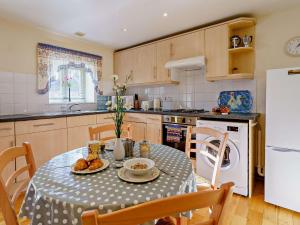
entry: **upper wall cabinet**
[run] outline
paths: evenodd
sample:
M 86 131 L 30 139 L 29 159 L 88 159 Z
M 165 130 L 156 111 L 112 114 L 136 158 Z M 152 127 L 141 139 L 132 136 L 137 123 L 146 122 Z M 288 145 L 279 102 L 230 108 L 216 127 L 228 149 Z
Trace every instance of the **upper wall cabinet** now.
M 204 30 L 194 32 L 190 33 L 181 35 L 177 37 L 173 38 L 170 39 L 171 43 L 171 57 L 173 60 L 187 58 L 202 55 L 204 54 Z
M 165 40 L 158 42 L 154 45 L 156 45 L 156 77 L 158 81 L 166 81 L 170 80 L 170 72 L 169 70 L 165 68 L 165 64 L 169 61 L 171 60 L 171 41 L 169 40 Z
M 135 49 L 131 49 L 124 51 L 115 53 L 114 56 L 114 73 L 119 75 L 120 82 L 124 82 L 126 77 L 127 76 L 134 73 L 135 59 L 136 56 Z
M 137 84 L 143 83 L 147 83 L 155 81 L 157 79 L 156 74 L 156 46 L 153 44 L 149 44 L 151 45 L 146 45 L 135 49 L 135 67 L 133 73 L 133 82 Z
M 229 34 L 227 25 L 220 25 L 222 26 L 218 26 L 210 28 L 206 30 L 205 31 L 205 56 L 207 60 L 206 73 L 206 77 L 208 80 L 220 78 L 225 77 L 228 73 L 228 58 L 227 54 L 228 46 L 228 36 Z
M 129 85 L 178 84 L 178 82 L 174 81 L 170 75 L 170 71 L 165 68 L 165 64 L 169 61 L 198 56 L 203 55 L 206 59 L 206 80 L 211 81 L 230 79 L 254 79 L 255 37 L 255 19 L 251 18 L 239 18 L 222 23 L 162 40 L 121 51 L 115 53 L 114 58 L 114 72 L 119 75 L 121 82 L 125 80 L 126 75 L 132 74 L 133 79 L 129 83 Z M 233 48 L 231 40 L 232 36 L 238 36 L 241 40 L 240 45 Z M 253 41 L 247 45 L 244 43 L 243 38 L 246 36 Z
M 240 18 L 221 25 L 217 25 L 210 28 L 205 29 L 205 55 L 207 59 L 207 64 L 206 79 L 210 81 L 229 79 L 254 79 L 254 65 L 255 33 L 255 19 L 251 18 Z M 231 39 L 234 35 L 240 38 L 240 42 L 238 46 L 233 47 Z M 252 40 L 247 47 L 247 42 L 242 40 L 245 36 Z

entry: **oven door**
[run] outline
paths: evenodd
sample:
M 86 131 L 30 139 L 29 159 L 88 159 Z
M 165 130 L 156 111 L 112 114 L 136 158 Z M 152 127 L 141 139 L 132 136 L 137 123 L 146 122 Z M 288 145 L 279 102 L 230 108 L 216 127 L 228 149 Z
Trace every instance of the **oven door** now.
M 162 125 L 163 131 L 163 144 L 171 147 L 175 148 L 184 152 L 185 150 L 185 143 L 186 138 L 187 126 L 185 125 L 179 125 L 178 123 L 178 129 L 179 127 L 181 131 L 180 140 L 174 140 L 172 141 L 168 140 L 168 130 L 170 127 L 175 125 L 176 124 L 171 124 L 165 123 Z

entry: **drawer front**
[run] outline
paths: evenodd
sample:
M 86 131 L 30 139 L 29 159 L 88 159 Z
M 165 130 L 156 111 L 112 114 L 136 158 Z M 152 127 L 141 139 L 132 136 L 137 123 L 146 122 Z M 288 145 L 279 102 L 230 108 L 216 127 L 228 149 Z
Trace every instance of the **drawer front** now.
M 125 121 L 132 122 L 142 123 L 146 123 L 146 114 L 134 113 L 126 113 L 124 119 Z
M 4 122 L 6 123 L 0 123 L 0 137 L 3 137 L 10 136 L 14 135 L 14 123 L 12 122 L 6 122 L 8 123 Z
M 67 117 L 67 127 L 76 127 L 81 126 L 92 125 L 96 124 L 96 115 L 87 115 L 83 116 L 79 116 L 71 117 Z
M 114 123 L 113 118 L 114 114 L 112 113 L 106 113 L 104 114 L 98 114 L 97 117 L 97 124 L 112 124 Z
M 162 122 L 162 116 L 160 115 L 152 115 L 148 114 L 146 117 L 146 119 L 147 123 L 154 124 L 161 124 Z
M 20 134 L 35 133 L 45 131 L 61 129 L 66 128 L 66 117 L 62 118 L 48 119 L 46 119 L 17 122 L 15 124 L 16 133 L 17 135 Z

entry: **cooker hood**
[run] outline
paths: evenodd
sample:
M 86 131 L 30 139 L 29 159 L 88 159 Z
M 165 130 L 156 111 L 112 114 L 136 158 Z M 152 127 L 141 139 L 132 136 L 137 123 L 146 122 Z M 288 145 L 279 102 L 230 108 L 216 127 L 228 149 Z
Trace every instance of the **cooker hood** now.
M 203 56 L 196 56 L 198 57 L 194 57 L 177 60 L 168 61 L 165 65 L 165 68 L 169 69 L 184 70 L 194 70 L 201 69 L 204 65 L 205 67 L 205 57 Z

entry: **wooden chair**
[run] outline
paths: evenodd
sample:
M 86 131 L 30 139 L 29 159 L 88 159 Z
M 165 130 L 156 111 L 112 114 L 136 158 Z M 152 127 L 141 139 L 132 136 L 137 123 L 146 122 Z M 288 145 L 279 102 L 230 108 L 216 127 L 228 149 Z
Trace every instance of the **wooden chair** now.
M 31 147 L 29 143 L 23 143 L 23 146 L 12 147 L 5 150 L 0 153 L 0 175 L 5 168 L 9 163 L 17 158 L 21 157 L 25 157 L 27 165 L 17 170 L 5 181 L 0 177 L 0 207 L 4 217 L 4 219 L 7 225 L 19 225 L 15 206 L 18 198 L 26 188 L 30 180 L 33 176 L 36 170 L 36 167 Z M 23 179 L 19 184 L 15 182 L 17 178 L 27 171 L 29 176 L 27 179 Z
M 94 127 L 89 127 L 90 140 L 101 140 L 105 142 L 116 138 L 116 136 L 111 134 L 113 132 L 114 135 L 115 125 L 113 124 L 105 124 L 107 125 L 103 125 L 93 128 Z M 132 138 L 132 128 L 130 124 L 124 124 L 122 127 L 122 134 L 126 133 L 125 134 L 124 138 Z M 106 133 L 107 135 L 104 134 Z M 108 135 L 110 136 L 107 136 Z
M 197 175 L 197 182 L 198 190 L 206 189 L 207 188 L 211 188 L 215 189 L 217 185 L 218 180 L 223 159 L 225 150 L 227 145 L 228 137 L 228 133 L 223 133 L 214 129 L 210 128 L 202 127 L 195 127 L 189 126 L 187 129 L 186 142 L 186 146 L 185 151 L 189 158 L 191 152 L 197 152 L 207 157 L 214 162 L 213 173 L 210 182 L 201 176 Z M 202 134 L 210 136 L 215 138 L 220 141 L 219 146 L 213 144 L 204 140 L 192 140 L 192 135 Z M 196 149 L 192 149 L 191 144 L 196 144 Z M 207 148 L 214 150 L 214 154 L 212 151 L 207 151 Z
M 223 225 L 228 218 L 228 208 L 232 195 L 233 183 L 227 183 L 222 185 L 220 189 L 214 190 L 205 190 L 197 192 L 160 199 L 144 203 L 107 214 L 99 215 L 97 210 L 86 211 L 81 215 L 83 225 L 137 225 L 153 220 L 182 212 L 203 208 L 211 207 L 212 211 L 208 220 L 197 223 L 197 225 Z

